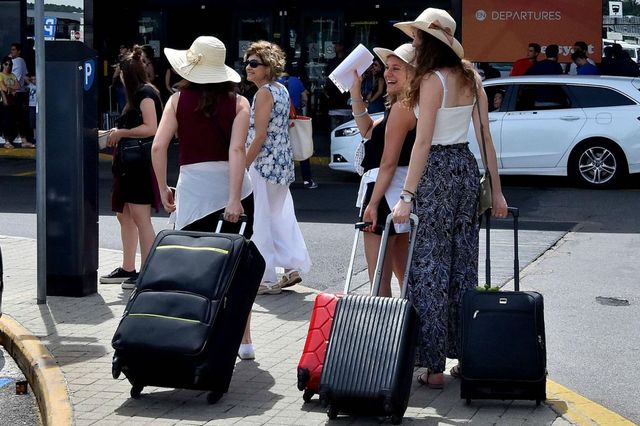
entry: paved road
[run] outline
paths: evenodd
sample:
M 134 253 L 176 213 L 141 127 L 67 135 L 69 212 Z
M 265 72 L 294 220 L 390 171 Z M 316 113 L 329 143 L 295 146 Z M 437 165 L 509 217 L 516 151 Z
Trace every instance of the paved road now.
M 16 395 L 16 381 L 25 381 L 24 376 L 10 355 L 0 345 L 0 425 L 25 425 L 32 426 L 41 424 L 39 413 L 37 407 L 35 398 L 30 387 L 27 395 Z
M 546 305 L 549 369 L 552 377 L 562 384 L 640 423 L 637 399 L 639 393 L 640 371 L 633 363 L 639 358 L 640 338 L 636 329 L 640 319 L 640 288 L 628 283 L 637 281 L 635 265 L 640 244 L 637 240 L 640 233 L 640 177 L 634 176 L 622 189 L 599 191 L 573 188 L 567 179 L 507 177 L 503 179 L 507 198 L 510 204 L 521 208 L 522 216 L 521 255 L 523 263 L 532 261 L 566 232 L 573 230 L 568 239 L 562 240 L 546 262 L 536 263 L 528 270 L 523 282 L 544 292 Z M 352 239 L 352 225 L 355 215 L 353 204 L 357 187 L 356 177 L 315 167 L 314 171 L 321 187 L 310 192 L 294 185 L 292 191 L 299 219 L 314 262 L 313 270 L 305 276 L 305 284 L 319 289 L 332 291 L 342 286 Z M 28 163 L 6 165 L 6 160 L 0 159 L 0 234 L 35 237 L 34 192 L 35 180 L 31 177 L 6 176 L 7 167 L 25 167 Z M 101 165 L 101 192 L 100 247 L 120 248 L 117 224 L 108 207 L 109 178 L 104 176 L 105 165 Z M 495 244 L 509 244 L 510 235 L 503 224 L 494 239 Z M 611 306 L 598 297 L 612 297 L 630 301 L 630 306 Z M 160 230 L 167 220 L 161 215 L 154 218 L 155 227 Z M 502 263 L 501 270 L 508 271 L 510 259 L 494 259 L 494 263 Z M 535 283 L 535 273 L 547 277 L 545 282 Z M 365 265 L 360 261 L 356 269 L 363 270 Z

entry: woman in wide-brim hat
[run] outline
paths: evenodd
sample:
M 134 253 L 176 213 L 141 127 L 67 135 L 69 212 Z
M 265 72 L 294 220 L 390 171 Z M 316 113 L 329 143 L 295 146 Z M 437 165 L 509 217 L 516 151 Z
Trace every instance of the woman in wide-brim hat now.
M 181 84 L 181 90 L 170 97 L 165 108 L 152 148 L 152 159 L 164 207 L 167 212 L 175 212 L 175 229 L 212 232 L 215 228 L 221 213 L 225 220 L 222 232 L 238 232 L 240 214 L 247 215 L 247 225 L 244 232 L 245 238 L 251 238 L 253 231 L 253 199 L 251 183 L 245 169 L 245 151 L 244 147 L 249 125 L 249 103 L 245 98 L 236 94 L 235 86 L 240 80 L 239 74 L 225 64 L 226 48 L 220 40 L 211 36 L 201 36 L 196 39 L 188 50 L 164 49 L 165 54 L 174 71 L 187 82 Z M 167 148 L 176 133 L 179 139 L 179 154 L 180 172 L 174 195 L 167 182 Z M 248 319 L 239 354 L 242 359 L 254 358 L 254 351 L 251 341 Z
M 417 378 L 419 382 L 433 388 L 443 388 L 446 357 L 459 358 L 459 314 L 464 293 L 477 285 L 479 227 L 478 206 L 480 177 L 477 163 L 468 146 L 467 137 L 470 122 L 472 118 L 481 153 L 483 136 L 486 148 L 486 164 L 491 175 L 493 216 L 506 217 L 507 204 L 502 193 L 495 154 L 488 123 L 488 102 L 479 76 L 470 63 L 463 60 L 464 50 L 455 37 L 456 21 L 442 9 L 427 8 L 413 21 L 394 24 L 412 38 L 417 53 L 414 61 L 416 73 L 409 86 L 406 102 L 415 112 L 418 121 L 415 141 L 401 199 L 393 209 L 395 223 L 407 223 L 413 207 L 419 218 L 418 235 L 408 280 L 409 294 L 420 317 L 420 338 L 418 348 L 418 364 L 428 370 Z M 454 376 L 460 373 L 456 365 L 450 372 Z
M 382 230 L 385 220 L 399 196 L 406 176 L 411 150 L 415 137 L 416 118 L 412 111 L 401 103 L 413 73 L 414 48 L 407 42 L 394 50 L 378 47 L 372 49 L 385 66 L 384 77 L 387 83 L 386 106 L 383 117 L 374 121 L 365 105 L 361 90 L 360 78 L 354 70 L 354 83 L 350 90 L 352 103 L 352 111 L 356 124 L 366 140 L 364 157 L 361 164 L 363 174 L 356 204 L 361 212 L 360 221 L 368 222 L 372 224 L 364 229 L 363 240 L 370 281 L 373 282 L 374 273 L 381 241 Z M 382 273 L 379 295 L 384 296 L 391 296 L 391 280 L 392 270 L 399 282 L 403 283 L 408 247 L 408 229 L 394 229 L 390 230 L 388 254 Z

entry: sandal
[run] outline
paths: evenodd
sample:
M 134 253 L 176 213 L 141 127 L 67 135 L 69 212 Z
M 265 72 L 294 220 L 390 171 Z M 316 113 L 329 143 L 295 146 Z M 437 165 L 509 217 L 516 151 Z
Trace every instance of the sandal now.
M 443 389 L 444 385 L 444 383 L 433 383 L 429 381 L 429 377 L 436 374 L 443 374 L 441 373 L 435 373 L 428 371 L 425 373 L 420 374 L 417 378 L 418 384 L 426 386 L 431 389 Z M 426 373 L 426 380 L 422 378 Z
M 454 378 L 459 378 L 461 377 L 460 370 L 460 364 L 458 364 L 456 365 L 450 369 L 450 375 Z

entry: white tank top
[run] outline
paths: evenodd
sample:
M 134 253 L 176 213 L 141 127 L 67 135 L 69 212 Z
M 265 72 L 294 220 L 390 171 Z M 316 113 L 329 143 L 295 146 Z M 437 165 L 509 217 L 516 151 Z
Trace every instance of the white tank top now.
M 448 90 L 447 91 L 446 77 L 437 69 L 434 73 L 439 77 L 443 87 L 443 98 L 441 106 L 437 111 L 436 120 L 432 141 L 432 145 L 452 145 L 466 142 L 473 109 L 475 102 L 475 96 L 473 104 L 454 107 L 445 107 L 446 103 Z M 417 119 L 419 115 L 419 105 L 415 105 L 414 110 Z

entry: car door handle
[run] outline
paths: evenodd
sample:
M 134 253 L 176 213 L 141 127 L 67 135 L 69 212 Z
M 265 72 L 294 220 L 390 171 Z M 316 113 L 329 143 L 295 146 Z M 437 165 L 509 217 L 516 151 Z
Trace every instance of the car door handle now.
M 489 118 L 489 122 L 495 122 L 499 120 L 496 118 Z
M 559 119 L 566 121 L 573 121 L 578 120 L 581 118 L 577 116 L 563 116 Z

